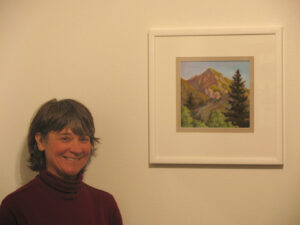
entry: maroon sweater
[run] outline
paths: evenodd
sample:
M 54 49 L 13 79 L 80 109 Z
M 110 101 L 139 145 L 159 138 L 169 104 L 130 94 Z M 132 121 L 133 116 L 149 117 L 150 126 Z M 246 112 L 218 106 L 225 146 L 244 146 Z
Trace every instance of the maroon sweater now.
M 2 202 L 0 209 L 0 224 L 3 225 L 122 225 L 122 219 L 117 205 L 112 195 L 106 192 L 93 188 L 82 182 L 82 178 L 76 181 L 65 181 L 56 177 L 45 171 L 43 171 L 30 182 L 16 191 L 6 197 Z

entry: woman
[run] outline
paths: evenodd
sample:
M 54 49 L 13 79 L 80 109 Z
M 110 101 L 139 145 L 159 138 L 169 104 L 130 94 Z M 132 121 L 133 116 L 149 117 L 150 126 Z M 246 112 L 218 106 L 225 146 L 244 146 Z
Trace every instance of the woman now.
M 9 195 L 3 200 L 0 209 L 0 225 L 122 225 L 122 219 L 117 205 L 112 195 L 103 191 L 94 188 L 82 182 L 82 176 L 88 163 L 95 150 L 95 146 L 99 139 L 94 136 L 95 130 L 92 116 L 89 110 L 82 104 L 74 100 L 68 99 L 58 101 L 54 99 L 43 104 L 33 119 L 30 126 L 28 136 L 28 145 L 30 156 L 30 167 L 33 171 L 37 171 L 40 173 L 30 182 Z

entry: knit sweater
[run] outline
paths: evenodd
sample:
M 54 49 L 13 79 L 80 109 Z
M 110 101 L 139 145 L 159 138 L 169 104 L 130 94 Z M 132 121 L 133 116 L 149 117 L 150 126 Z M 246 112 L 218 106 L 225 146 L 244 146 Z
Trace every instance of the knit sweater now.
M 112 195 L 106 192 L 94 188 L 82 182 L 82 177 L 75 181 L 65 181 L 45 171 L 43 171 L 30 182 L 9 195 L 3 200 L 0 209 L 0 224 L 3 225 L 122 225 L 122 219 L 117 205 Z

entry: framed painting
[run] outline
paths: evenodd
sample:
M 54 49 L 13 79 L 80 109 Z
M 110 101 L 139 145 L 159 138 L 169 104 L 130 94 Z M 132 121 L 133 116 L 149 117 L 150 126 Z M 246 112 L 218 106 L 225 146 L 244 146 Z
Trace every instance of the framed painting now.
M 282 57 L 282 28 L 278 26 L 271 27 L 186 29 L 151 29 L 149 34 L 149 164 L 229 164 L 264 165 L 283 165 L 283 86 Z
M 176 60 L 177 86 L 177 131 L 188 132 L 254 132 L 254 76 L 253 72 L 254 64 L 254 57 L 183 57 L 184 58 L 177 57 Z

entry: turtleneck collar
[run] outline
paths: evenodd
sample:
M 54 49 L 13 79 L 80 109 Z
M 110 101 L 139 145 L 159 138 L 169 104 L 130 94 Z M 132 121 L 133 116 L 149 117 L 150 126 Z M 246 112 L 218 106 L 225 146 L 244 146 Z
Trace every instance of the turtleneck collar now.
M 81 175 L 75 180 L 64 180 L 52 174 L 46 170 L 40 172 L 39 176 L 42 182 L 48 186 L 51 190 L 57 192 L 58 196 L 62 198 L 71 200 L 76 198 L 81 189 L 82 183 L 82 175 Z

